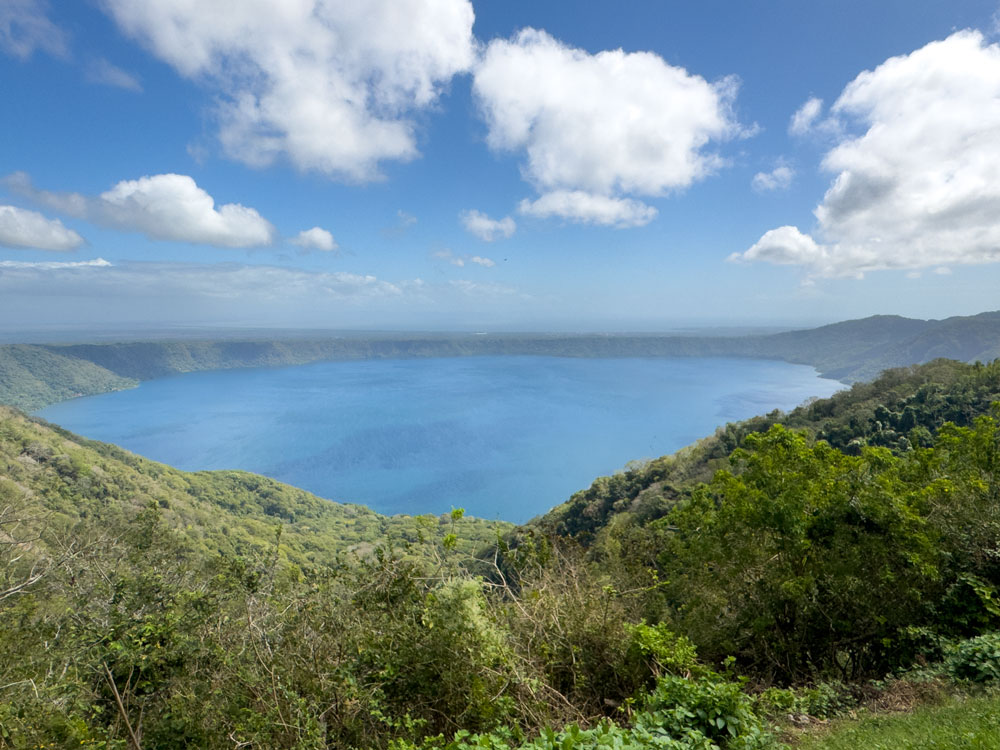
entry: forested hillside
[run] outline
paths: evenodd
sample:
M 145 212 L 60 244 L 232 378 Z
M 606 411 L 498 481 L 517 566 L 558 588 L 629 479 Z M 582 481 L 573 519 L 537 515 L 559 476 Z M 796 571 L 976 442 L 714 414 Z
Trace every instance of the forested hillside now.
M 361 335 L 343 337 L 200 341 L 194 340 L 52 345 L 0 345 L 0 402 L 29 410 L 78 395 L 102 393 L 166 375 L 212 369 L 298 365 L 318 361 L 426 357 L 533 355 L 572 357 L 745 357 L 775 359 L 814 366 L 825 376 L 849 383 L 872 379 L 885 369 L 923 363 L 938 358 L 985 362 L 1000 357 L 1000 312 L 935 321 L 914 320 L 895 316 L 877 316 L 810 329 L 770 335 L 738 336 L 503 334 L 457 334 Z M 30 357 L 33 366 L 23 366 Z
M 82 395 L 90 395 L 134 387 L 138 381 L 117 374 L 89 361 L 63 355 L 38 346 L 22 345 L 0 346 L 0 404 L 10 404 L 26 410 L 34 410 L 56 402 Z
M 335 503 L 259 475 L 237 471 L 185 472 L 146 459 L 112 445 L 84 439 L 40 420 L 31 419 L 9 408 L 0 406 L 0 497 L 10 509 L 18 509 L 21 530 L 39 536 L 32 546 L 51 556 L 79 535 L 79 528 L 113 528 L 129 523 L 146 509 L 155 506 L 164 524 L 176 530 L 199 555 L 257 555 L 276 548 L 281 561 L 300 565 L 334 565 L 346 552 L 366 556 L 378 545 L 391 545 L 411 556 L 425 555 L 424 541 L 437 539 L 445 532 L 457 532 L 458 546 L 467 553 L 496 538 L 496 534 L 512 527 L 508 524 L 471 518 L 382 516 L 364 506 Z M 275 547 L 275 533 L 281 528 L 281 545 Z
M 572 537 L 586 544 L 618 515 L 617 523 L 642 524 L 660 517 L 699 483 L 710 481 L 717 470 L 729 468 L 729 456 L 751 433 L 762 433 L 778 423 L 804 434 L 809 441 L 821 440 L 846 454 L 857 455 L 866 447 L 885 447 L 898 456 L 916 447 L 931 446 L 935 432 L 947 421 L 963 427 L 971 425 L 976 416 L 988 413 L 992 402 L 1000 400 L 1000 363 L 970 365 L 950 360 L 936 360 L 926 364 L 890 370 L 872 382 L 859 383 L 826 399 L 813 400 L 787 413 L 777 411 L 720 427 L 714 434 L 670 456 L 632 466 L 614 476 L 598 478 L 591 486 L 527 525 L 545 533 Z
M 497 525 L 466 520 L 459 511 L 439 520 L 385 519 L 244 473 L 182 473 L 5 410 L 0 423 L 0 747 L 391 748 L 395 750 L 666 748 L 673 750 L 776 750 L 790 716 L 801 724 L 902 695 L 968 695 L 1000 680 L 1000 411 L 1000 366 L 937 361 L 892 373 L 823 401 L 730 426 L 683 452 L 599 481 L 549 516 L 498 540 Z M 979 716 L 997 706 L 990 698 L 973 703 Z

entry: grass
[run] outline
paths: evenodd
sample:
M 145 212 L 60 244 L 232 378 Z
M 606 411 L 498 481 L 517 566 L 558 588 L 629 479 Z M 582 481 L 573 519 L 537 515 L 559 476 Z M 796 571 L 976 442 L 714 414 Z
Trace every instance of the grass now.
M 796 750 L 1000 750 L 1000 692 L 976 697 L 954 697 L 939 705 L 919 706 L 908 712 L 885 715 L 873 715 L 854 720 L 839 720 L 820 730 L 803 736 L 794 746 Z

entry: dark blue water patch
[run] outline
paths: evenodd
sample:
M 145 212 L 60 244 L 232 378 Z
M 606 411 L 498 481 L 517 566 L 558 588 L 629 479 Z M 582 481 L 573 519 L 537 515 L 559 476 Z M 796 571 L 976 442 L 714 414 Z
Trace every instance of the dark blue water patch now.
M 382 513 L 442 513 L 458 506 L 477 516 L 520 522 L 549 509 L 603 474 L 609 474 L 631 461 L 671 453 L 713 431 L 719 425 L 776 409 L 790 409 L 810 397 L 831 395 L 841 384 L 819 377 L 812 368 L 773 361 L 730 359 L 577 359 L 542 357 L 474 357 L 462 358 L 335 362 L 274 369 L 232 370 L 188 374 L 146 382 L 137 389 L 72 400 L 43 409 L 38 415 L 90 438 L 115 443 L 140 454 L 185 470 L 242 469 L 264 474 L 334 500 L 362 503 Z

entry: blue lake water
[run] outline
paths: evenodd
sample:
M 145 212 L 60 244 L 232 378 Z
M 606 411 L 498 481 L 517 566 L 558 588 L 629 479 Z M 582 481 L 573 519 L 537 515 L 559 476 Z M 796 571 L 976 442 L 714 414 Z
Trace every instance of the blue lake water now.
M 137 389 L 62 402 L 38 412 L 39 416 L 89 438 L 115 443 L 140 454 L 185 470 L 240 469 L 257 472 L 335 500 L 365 504 L 381 513 L 443 513 L 457 506 L 476 516 L 522 522 L 551 508 L 601 475 L 613 473 L 631 460 L 665 455 L 713 432 L 716 426 L 779 408 L 788 410 L 812 396 L 826 397 L 843 386 L 818 376 L 813 368 L 774 361 L 712 358 L 584 359 L 509 356 L 318 363 L 287 368 L 214 371 L 182 375 L 145 382 Z

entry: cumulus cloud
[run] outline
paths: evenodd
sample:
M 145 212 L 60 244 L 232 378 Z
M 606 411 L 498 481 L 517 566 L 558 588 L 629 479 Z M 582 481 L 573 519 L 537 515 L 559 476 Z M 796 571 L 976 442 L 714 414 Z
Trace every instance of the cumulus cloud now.
M 104 58 L 95 59 L 87 66 L 85 75 L 88 82 L 119 88 L 138 93 L 143 91 L 142 85 L 135 76 L 114 65 Z
M 237 204 L 226 204 L 216 207 L 214 199 L 187 175 L 163 174 L 122 181 L 95 198 L 75 193 L 58 193 L 36 189 L 26 174 L 17 172 L 3 180 L 8 188 L 52 209 L 120 230 L 139 232 L 154 240 L 167 240 L 234 248 L 272 245 L 277 235 L 275 228 L 254 209 Z
M 0 50 L 19 59 L 26 60 L 38 49 L 58 57 L 68 56 L 68 44 L 66 34 L 48 19 L 48 3 L 44 0 L 4 0 L 0 5 Z
M 499 238 L 509 238 L 516 231 L 516 225 L 513 219 L 508 216 L 498 220 L 490 218 L 487 214 L 474 209 L 461 212 L 460 218 L 465 229 L 480 239 L 486 242 L 491 242 Z
M 826 253 L 810 236 L 802 233 L 795 226 L 785 226 L 767 231 L 750 249 L 743 253 L 735 253 L 730 256 L 730 261 L 764 261 L 779 265 L 819 265 L 826 257 Z
M 642 221 L 618 221 L 617 214 L 634 210 L 636 204 L 622 202 L 626 195 L 658 196 L 687 187 L 722 167 L 723 160 L 708 144 L 734 137 L 742 132 L 730 108 L 738 85 L 733 77 L 713 84 L 648 52 L 604 51 L 594 55 L 565 45 L 543 31 L 528 28 L 511 38 L 491 41 L 474 72 L 474 94 L 488 129 L 487 142 L 494 150 L 524 153 L 523 175 L 541 195 L 538 200 L 522 203 L 522 210 L 537 216 L 554 215 L 574 221 L 631 226 L 651 220 L 653 209 L 643 206 Z
M 623 228 L 642 226 L 649 223 L 658 214 L 657 209 L 634 199 L 612 197 L 580 191 L 558 190 L 546 193 L 534 201 L 522 200 L 519 205 L 519 211 L 524 214 L 541 218 L 556 217 L 578 222 Z
M 832 115 L 856 133 L 842 135 L 821 161 L 823 168 L 836 176 L 815 212 L 815 239 L 790 226 L 769 231 L 747 252 L 734 255 L 734 259 L 802 263 L 813 276 L 860 276 L 869 271 L 1000 262 L 1000 117 L 1000 46 L 986 43 L 981 32 L 962 31 L 906 55 L 891 58 L 873 70 L 862 73 L 846 87 L 831 109 Z
M 791 135 L 804 135 L 811 129 L 816 122 L 822 110 L 823 100 L 816 97 L 811 97 L 794 113 L 790 121 L 788 130 Z
M 446 249 L 432 253 L 432 257 L 458 267 L 464 267 L 467 263 L 471 263 L 485 267 L 493 267 L 497 264 L 490 258 L 471 254 L 457 255 L 450 250 Z
M 0 245 L 13 248 L 34 249 L 57 251 L 69 251 L 78 247 L 85 241 L 78 233 L 65 227 L 60 220 L 48 218 L 37 212 L 7 205 L 0 205 Z
M 319 227 L 314 227 L 310 229 L 301 231 L 291 242 L 306 250 L 317 250 L 327 252 L 331 252 L 337 250 L 339 246 L 334 239 L 332 233 Z
M 785 164 L 781 164 L 769 172 L 758 172 L 752 179 L 752 186 L 755 191 L 762 192 L 785 190 L 790 186 L 794 178 L 795 174 L 794 170 Z
M 370 0 L 354 3 L 299 0 L 292 2 L 198 3 L 187 0 L 104 0 L 104 6 L 120 27 L 185 76 L 204 83 L 219 95 L 217 118 L 221 145 L 228 156 L 255 166 L 265 166 L 284 156 L 300 169 L 317 171 L 333 177 L 361 181 L 378 178 L 382 160 L 411 160 L 418 155 L 413 114 L 432 106 L 451 77 L 470 68 L 476 55 L 472 29 L 474 14 L 470 0 Z

